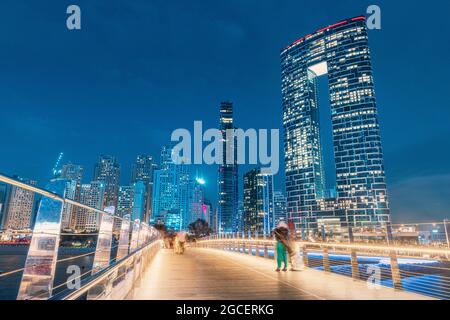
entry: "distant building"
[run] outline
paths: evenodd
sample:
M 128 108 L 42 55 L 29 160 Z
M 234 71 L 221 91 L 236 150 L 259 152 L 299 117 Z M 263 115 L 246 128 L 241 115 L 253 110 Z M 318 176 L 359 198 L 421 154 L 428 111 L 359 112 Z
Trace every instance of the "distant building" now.
M 3 223 L 3 217 L 5 213 L 6 205 L 6 198 L 8 185 L 3 183 L 0 183 L 0 229 L 2 229 Z
M 259 168 L 248 171 L 244 176 L 244 232 L 257 232 L 261 234 L 270 234 L 273 227 L 274 203 L 273 180 L 273 175 L 264 173 Z
M 244 202 L 241 200 L 238 201 L 237 212 L 237 232 L 241 232 L 245 231 L 244 224 Z
M 205 197 L 204 204 L 204 210 L 205 221 L 207 221 L 211 229 L 214 229 L 214 218 L 215 212 L 211 202 L 207 199 Z
M 222 163 L 219 167 L 218 178 L 218 205 L 219 227 L 219 232 L 235 232 L 238 228 L 237 210 L 238 204 L 238 168 L 236 156 L 237 149 L 235 140 L 233 143 L 227 143 L 226 134 L 226 129 L 234 129 L 233 120 L 233 104 L 230 102 L 222 102 L 220 105 L 220 120 L 219 125 L 223 139 L 222 147 L 223 147 Z M 234 160 L 233 164 L 227 164 L 226 158 L 228 153 L 233 153 Z M 226 148 L 228 144 L 231 148 Z
M 104 202 L 105 192 L 106 188 L 104 182 L 98 181 L 94 181 L 89 184 L 82 184 L 80 191 L 80 202 L 85 205 L 98 209 L 103 210 L 105 201 Z M 81 231 L 86 231 L 90 232 L 97 231 L 99 227 L 100 221 L 100 214 L 91 210 L 83 208 L 78 207 L 76 215 L 75 229 Z
M 161 160 L 159 169 L 154 171 L 154 183 L 153 187 L 152 208 L 153 213 L 152 222 L 164 222 L 173 229 L 178 230 L 182 229 L 186 227 L 186 221 L 190 221 L 190 199 L 191 187 L 190 166 L 182 164 L 175 164 L 172 159 L 172 148 L 164 146 L 161 151 Z M 170 223 L 166 220 L 168 216 L 170 219 Z M 177 218 L 175 215 L 179 215 Z
M 130 217 L 131 221 L 137 220 L 144 221 L 145 217 L 145 210 L 146 190 L 144 182 L 138 181 L 129 186 L 121 186 L 119 189 L 118 206 L 116 211 L 116 215 L 122 218 L 127 215 L 131 216 Z M 116 218 L 114 228 L 115 232 L 120 231 L 121 224 L 122 220 Z
M 76 181 L 77 183 L 81 183 L 83 176 L 84 169 L 81 165 L 77 165 L 69 163 L 62 166 L 60 178 L 63 179 Z
M 153 187 L 154 171 L 156 170 L 157 166 L 154 161 L 152 156 L 143 154 L 137 156 L 135 164 L 133 164 L 132 171 L 131 184 L 141 181 L 145 184 L 146 191 L 145 200 L 145 210 L 144 221 L 149 222 L 152 217 L 152 203 Z
M 126 215 L 130 215 L 131 218 L 131 212 L 132 213 L 134 194 L 134 186 L 122 186 L 119 188 L 118 205 L 116 212 L 117 216 L 122 217 Z
M 145 216 L 146 192 L 146 187 L 143 181 L 138 181 L 133 184 L 133 203 L 132 207 L 131 218 L 134 222 L 134 220 L 139 220 L 142 222 L 146 221 L 145 220 Z
M 121 171 L 120 166 L 116 158 L 112 156 L 104 155 L 100 155 L 98 162 L 95 166 L 94 173 L 94 181 L 102 182 L 104 186 L 105 190 L 105 195 L 104 199 L 103 207 L 108 207 L 113 206 L 117 208 L 120 177 L 120 173 Z
M 278 225 L 279 222 L 282 221 L 288 222 L 286 203 L 286 198 L 284 194 L 280 191 L 275 191 L 274 194 L 274 219 L 273 217 L 274 222 L 274 226 Z
M 193 181 L 192 196 L 190 211 L 190 216 L 186 224 L 185 229 L 190 223 L 202 218 L 203 220 L 208 221 L 210 216 L 206 217 L 206 210 L 204 196 L 204 179 L 198 178 Z
M 9 186 L 5 188 L 5 207 L 3 210 L 3 222 L 2 229 L 22 230 L 31 228 L 35 194 L 33 192 L 14 186 Z M 36 186 L 37 182 L 32 180 L 26 179 L 16 176 L 12 177 L 28 185 Z
M 66 203 L 63 207 L 61 223 L 61 229 L 74 229 L 76 221 L 76 206 Z M 79 200 L 79 194 L 81 185 L 76 180 L 62 179 L 56 179 L 64 181 L 66 186 L 64 192 L 64 197 L 71 200 Z

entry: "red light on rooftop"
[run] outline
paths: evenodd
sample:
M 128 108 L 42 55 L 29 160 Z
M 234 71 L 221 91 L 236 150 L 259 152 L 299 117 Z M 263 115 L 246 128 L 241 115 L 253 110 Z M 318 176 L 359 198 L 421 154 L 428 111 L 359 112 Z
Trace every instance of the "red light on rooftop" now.
M 348 23 L 352 21 L 358 21 L 367 19 L 364 17 L 366 16 L 357 16 L 359 17 L 355 17 L 350 20 L 344 20 L 334 24 L 328 26 L 317 30 L 315 33 L 319 33 L 325 31 L 329 29 L 333 29 L 334 28 Z M 315 34 L 309 34 L 297 40 L 288 46 L 283 49 L 283 52 L 289 49 L 293 46 L 298 44 L 307 39 L 313 36 Z

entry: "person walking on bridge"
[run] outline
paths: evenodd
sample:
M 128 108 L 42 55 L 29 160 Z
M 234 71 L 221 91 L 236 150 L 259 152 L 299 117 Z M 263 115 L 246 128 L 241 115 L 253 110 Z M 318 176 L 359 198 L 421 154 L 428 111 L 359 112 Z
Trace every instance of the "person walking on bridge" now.
M 282 262 L 284 265 L 283 271 L 287 271 L 288 263 L 288 259 L 287 252 L 289 244 L 288 245 L 289 233 L 289 229 L 287 224 L 282 220 L 274 230 L 274 233 L 276 241 L 276 249 L 277 267 L 276 271 L 279 272 L 281 268 Z
M 174 248 L 175 249 L 175 253 L 179 254 L 183 254 L 185 249 L 185 244 L 187 239 L 187 235 L 186 232 L 182 231 L 181 231 L 177 233 L 175 243 L 176 244 Z

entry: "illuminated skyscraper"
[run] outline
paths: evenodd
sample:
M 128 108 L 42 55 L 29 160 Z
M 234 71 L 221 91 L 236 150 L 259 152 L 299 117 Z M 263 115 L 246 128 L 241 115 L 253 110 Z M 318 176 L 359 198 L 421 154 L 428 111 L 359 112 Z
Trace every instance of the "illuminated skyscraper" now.
M 179 230 L 185 227 L 185 222 L 189 219 L 191 183 L 190 166 L 183 164 L 175 164 L 172 158 L 172 148 L 164 146 L 161 151 L 161 162 L 158 170 L 154 170 L 154 181 L 152 205 L 153 215 L 152 219 L 154 223 L 160 221 L 166 223 L 166 226 L 172 229 Z
M 288 220 L 287 216 L 286 199 L 285 195 L 280 191 L 275 191 L 274 194 L 274 219 L 273 217 L 274 222 L 274 226 L 278 225 L 278 223 L 282 220 L 286 222 Z
M 94 181 L 98 181 L 103 183 L 105 188 L 105 196 L 104 200 L 103 207 L 113 206 L 117 208 L 120 177 L 120 165 L 115 157 L 104 155 L 100 155 L 98 162 L 95 166 L 94 173 Z
M 223 146 L 222 163 L 219 168 L 218 181 L 218 209 L 219 231 L 224 232 L 236 232 L 238 228 L 238 166 L 236 162 L 236 140 L 232 143 L 228 143 L 229 148 L 227 148 L 226 129 L 234 129 L 233 122 L 233 104 L 230 102 L 222 102 L 220 106 L 220 124 L 219 124 L 223 139 Z M 230 164 L 227 164 L 227 154 L 231 153 L 234 158 L 234 163 Z
M 85 184 L 81 185 L 80 194 L 80 201 L 81 203 L 94 208 L 102 210 L 104 209 L 105 185 L 103 182 L 98 181 L 94 181 L 89 184 Z M 82 208 L 77 208 L 76 218 L 75 229 L 82 231 L 97 231 L 99 227 L 100 221 L 100 214 L 88 209 Z
M 209 222 L 209 215 L 207 218 L 206 215 L 207 215 L 206 210 L 204 196 L 204 191 L 205 193 L 204 187 L 205 181 L 201 178 L 197 178 L 192 181 L 192 193 L 191 200 L 190 213 L 188 221 L 186 221 L 185 226 L 186 227 L 192 222 L 196 221 L 198 219 L 202 219 Z
M 14 186 L 10 186 L 5 188 L 6 192 L 5 201 L 6 206 L 3 210 L 3 222 L 2 229 L 21 230 L 31 228 L 35 194 L 32 192 L 19 187 Z M 18 180 L 29 185 L 35 186 L 37 183 L 34 181 L 14 176 L 14 179 Z
M 390 219 L 380 134 L 368 38 L 364 17 L 355 17 L 323 28 L 298 40 L 281 51 L 283 117 L 287 204 L 288 215 L 298 227 L 317 228 L 317 219 L 339 218 L 342 224 L 348 224 L 352 226 L 382 224 Z M 321 142 L 320 110 L 319 101 L 318 82 L 320 77 L 327 77 L 329 102 L 331 110 L 331 117 L 336 184 L 336 197 L 332 199 L 326 196 L 335 192 L 327 192 L 327 182 L 324 171 L 323 146 Z
M 126 215 L 131 215 L 133 205 L 133 201 L 134 187 L 132 186 L 121 186 L 119 189 L 118 205 L 117 210 L 116 212 L 118 216 L 122 217 Z
M 243 204 L 244 208 L 244 232 L 257 232 L 261 234 L 269 234 L 273 228 L 274 205 L 273 180 L 273 175 L 261 172 L 261 168 L 259 168 L 248 171 L 244 176 L 244 200 Z
M 138 155 L 135 164 L 133 164 L 131 182 L 132 184 L 141 181 L 144 183 L 146 189 L 145 202 L 145 212 L 144 221 L 148 222 L 152 216 L 152 200 L 153 188 L 154 170 L 156 170 L 156 166 L 151 155 Z
M 70 163 L 63 165 L 61 171 L 60 178 L 69 180 L 73 180 L 77 182 L 77 183 L 81 183 L 84 169 L 81 165 L 77 165 Z

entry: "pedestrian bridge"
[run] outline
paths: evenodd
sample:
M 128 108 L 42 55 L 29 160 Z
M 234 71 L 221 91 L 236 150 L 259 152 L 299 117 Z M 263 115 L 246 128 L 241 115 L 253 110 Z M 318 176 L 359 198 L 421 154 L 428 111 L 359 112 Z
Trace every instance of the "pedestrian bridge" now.
M 307 269 L 300 271 L 275 272 L 275 261 L 247 255 L 207 248 L 187 248 L 185 254 L 179 256 L 168 249 L 163 249 L 156 255 L 146 271 L 130 293 L 127 299 L 149 300 L 207 300 L 211 299 L 218 300 L 311 300 L 396 299 L 427 299 L 427 297 L 420 295 L 381 286 L 377 288 L 369 289 L 365 281 L 357 280 L 334 274 L 311 269 Z
M 93 208 L 64 197 L 65 182 L 58 180 L 51 183 L 46 191 L 2 175 L 0 181 L 42 197 L 23 268 L 1 271 L 0 282 L 14 276 L 19 283 L 17 299 L 58 300 L 149 299 L 230 299 L 431 299 L 450 299 L 450 249 L 446 247 L 397 246 L 386 244 L 307 242 L 295 242 L 295 262 L 298 271 L 275 272 L 274 251 L 275 242 L 270 239 L 231 234 L 208 237 L 189 244 L 184 255 L 178 255 L 169 249 L 164 249 L 160 233 L 154 228 L 138 220 L 131 221 L 130 217 L 117 217 L 113 212 Z M 62 232 L 61 223 L 64 213 L 75 207 L 85 210 L 86 214 L 99 215 L 99 229 L 96 235 L 95 247 L 84 253 L 62 257 L 61 237 L 84 236 L 93 237 L 92 233 L 75 235 Z M 76 273 L 79 260 L 89 258 L 86 270 Z M 119 232 L 113 235 L 116 227 Z

